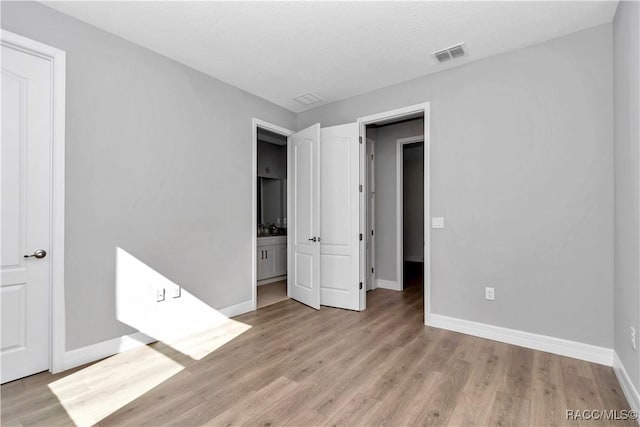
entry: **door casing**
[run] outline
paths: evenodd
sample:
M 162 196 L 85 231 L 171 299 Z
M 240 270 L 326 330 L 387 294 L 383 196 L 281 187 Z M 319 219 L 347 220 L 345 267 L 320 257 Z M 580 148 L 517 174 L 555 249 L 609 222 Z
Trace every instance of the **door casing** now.
M 5 30 L 1 30 L 0 42 L 4 46 L 50 61 L 52 73 L 51 78 L 52 84 L 51 105 L 52 117 L 50 135 L 51 153 L 52 153 L 50 181 L 51 188 L 49 204 L 50 232 L 51 251 L 49 255 L 51 259 L 51 270 L 49 274 L 50 298 L 50 330 L 49 371 L 53 373 L 59 372 L 65 369 L 65 314 L 64 291 L 64 229 L 65 185 L 65 107 L 66 53 L 61 50 Z

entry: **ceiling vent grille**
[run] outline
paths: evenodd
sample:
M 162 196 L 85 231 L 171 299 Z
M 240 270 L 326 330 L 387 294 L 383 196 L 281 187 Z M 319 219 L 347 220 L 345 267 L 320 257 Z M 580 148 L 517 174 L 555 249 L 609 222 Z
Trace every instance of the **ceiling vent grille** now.
M 433 52 L 432 55 L 437 62 L 442 63 L 450 60 L 465 56 L 466 52 L 463 42 L 458 44 L 439 51 Z
M 294 98 L 295 101 L 299 102 L 304 105 L 310 105 L 318 102 L 322 99 L 315 94 L 308 92 Z

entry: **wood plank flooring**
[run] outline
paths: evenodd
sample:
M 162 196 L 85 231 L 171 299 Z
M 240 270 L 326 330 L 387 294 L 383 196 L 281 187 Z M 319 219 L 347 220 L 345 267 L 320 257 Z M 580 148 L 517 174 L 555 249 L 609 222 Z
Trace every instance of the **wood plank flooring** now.
M 286 279 L 280 281 L 262 285 L 257 287 L 257 308 L 261 308 L 289 299 L 287 292 L 287 284 Z
M 215 426 L 236 425 L 259 426 L 381 425 L 530 426 L 636 425 L 631 421 L 621 422 L 567 421 L 565 409 L 630 409 L 611 368 L 461 334 L 423 326 L 421 287 L 412 287 L 402 292 L 378 289 L 368 293 L 367 310 L 361 313 L 323 307 L 319 312 L 290 299 L 230 320 L 218 329 L 193 337 L 188 343 L 201 351 L 187 352 L 179 344 L 156 343 L 57 375 L 43 373 L 1 386 L 2 425 L 136 425 Z

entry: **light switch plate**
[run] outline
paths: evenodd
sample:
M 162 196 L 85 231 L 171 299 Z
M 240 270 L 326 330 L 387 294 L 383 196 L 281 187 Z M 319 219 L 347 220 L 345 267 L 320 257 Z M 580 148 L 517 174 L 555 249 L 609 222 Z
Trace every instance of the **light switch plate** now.
M 432 228 L 437 229 L 443 229 L 444 227 L 444 218 L 442 217 L 432 217 Z

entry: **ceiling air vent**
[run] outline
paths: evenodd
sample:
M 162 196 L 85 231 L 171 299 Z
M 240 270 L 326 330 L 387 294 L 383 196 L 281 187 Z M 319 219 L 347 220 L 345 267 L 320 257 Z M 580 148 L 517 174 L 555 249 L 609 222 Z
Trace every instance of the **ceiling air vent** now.
M 465 56 L 466 52 L 464 48 L 464 42 L 459 44 L 455 45 L 445 49 L 432 53 L 432 55 L 436 60 L 436 61 L 441 63 L 460 57 Z
M 322 99 L 315 94 L 308 92 L 294 98 L 295 101 L 299 102 L 304 105 L 310 105 L 318 102 Z

